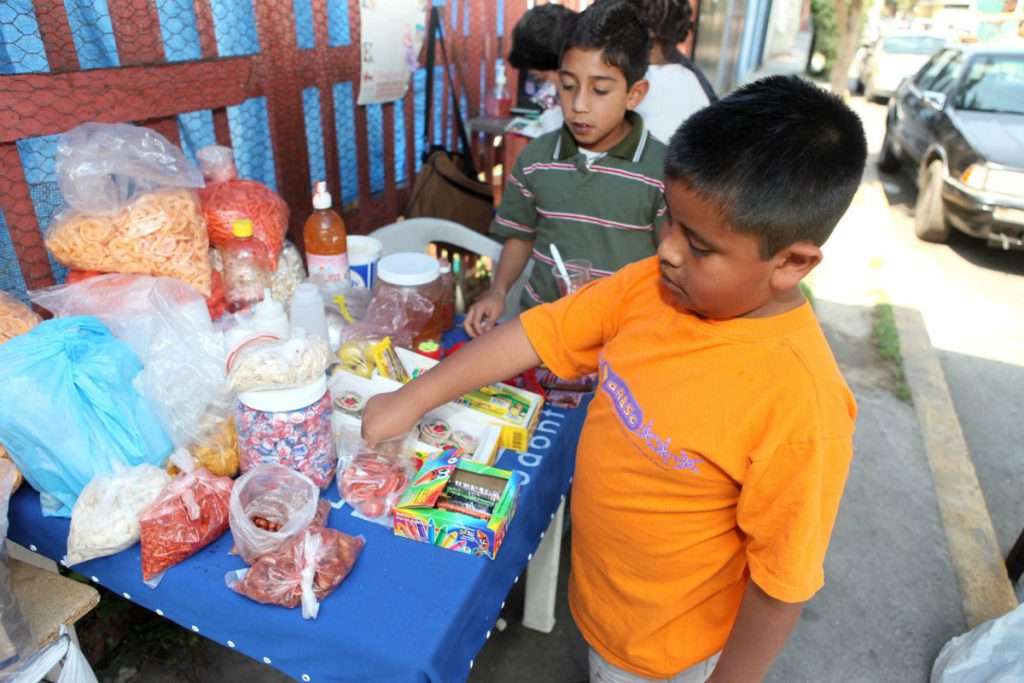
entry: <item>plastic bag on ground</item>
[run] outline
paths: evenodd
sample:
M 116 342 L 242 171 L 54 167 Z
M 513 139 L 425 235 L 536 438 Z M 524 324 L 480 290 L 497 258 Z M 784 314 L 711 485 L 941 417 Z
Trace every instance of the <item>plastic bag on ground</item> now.
M 116 463 L 128 467 L 146 463 L 162 466 L 173 445 L 152 408 L 131 382 L 141 369 L 137 356 L 94 317 L 82 316 L 45 321 L 29 332 L 0 345 L 0 435 L 0 440 L 28 482 L 41 494 L 44 515 L 68 517 L 81 490 L 96 474 L 113 472 Z
M 166 486 L 152 506 L 141 515 L 140 522 L 141 549 L 143 580 L 154 587 L 164 570 L 188 558 L 217 539 L 227 530 L 232 484 L 231 478 L 215 476 L 205 469 L 201 468 L 194 471 L 183 471 Z M 191 466 L 188 453 L 175 455 L 175 463 L 184 469 Z
M 120 470 L 112 474 L 98 474 L 85 486 L 73 507 L 67 545 L 66 564 L 70 566 L 92 559 L 113 554 L 134 545 L 140 538 L 139 515 L 150 507 L 172 478 L 166 472 L 152 465 L 145 464 Z
M 315 619 L 318 615 L 319 605 L 349 574 L 365 544 L 363 536 L 353 537 L 334 529 L 310 529 L 292 538 L 276 551 L 262 556 L 249 569 L 228 573 L 225 577 L 226 584 L 237 592 L 258 602 L 293 608 L 301 603 L 303 619 Z
M 65 626 L 61 625 L 58 638 L 47 646 L 37 652 L 14 670 L 0 670 L 0 683 L 35 683 L 47 680 L 46 676 L 55 666 L 60 665 L 61 671 L 55 683 L 97 683 L 97 679 L 88 661 L 68 632 Z
M 1024 680 L 1024 603 L 1003 616 L 980 624 L 969 631 L 948 641 L 938 655 L 932 669 L 930 683 L 1015 683 Z
M 283 543 L 309 526 L 317 512 L 320 489 L 310 478 L 285 466 L 274 464 L 260 464 L 238 478 L 230 499 L 230 526 L 239 555 L 247 564 L 251 564 L 260 556 L 278 549 Z

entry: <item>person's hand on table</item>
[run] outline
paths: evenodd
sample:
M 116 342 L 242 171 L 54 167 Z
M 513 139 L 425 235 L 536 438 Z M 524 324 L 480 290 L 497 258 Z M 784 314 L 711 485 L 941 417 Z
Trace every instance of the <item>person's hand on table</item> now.
M 377 394 L 368 400 L 363 410 L 361 436 L 371 447 L 382 441 L 410 432 L 423 414 L 408 398 L 400 396 L 400 391 Z
M 505 295 L 492 288 L 471 306 L 464 319 L 463 328 L 471 338 L 475 338 L 492 328 L 505 310 Z

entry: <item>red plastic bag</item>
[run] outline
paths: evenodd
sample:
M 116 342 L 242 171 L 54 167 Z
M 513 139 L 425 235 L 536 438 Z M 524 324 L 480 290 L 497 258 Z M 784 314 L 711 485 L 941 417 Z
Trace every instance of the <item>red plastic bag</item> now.
M 206 222 L 210 244 L 221 248 L 232 239 L 232 222 L 237 219 L 249 219 L 253 221 L 253 236 L 265 246 L 270 260 L 268 267 L 271 272 L 275 272 L 288 226 L 289 210 L 283 199 L 263 184 L 252 180 L 239 179 L 231 148 L 214 145 L 201 148 L 197 153 L 200 168 L 206 180 L 206 186 L 198 191 Z
M 181 472 L 166 486 L 152 506 L 140 516 L 141 553 L 143 578 L 148 584 L 164 570 L 191 556 L 217 539 L 228 529 L 230 500 L 233 481 L 227 477 L 219 477 L 202 468 L 191 472 Z

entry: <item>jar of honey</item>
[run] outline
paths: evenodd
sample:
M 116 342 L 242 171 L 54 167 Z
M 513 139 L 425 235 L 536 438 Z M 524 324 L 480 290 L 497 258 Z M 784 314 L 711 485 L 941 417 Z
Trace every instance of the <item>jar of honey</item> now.
M 397 253 L 382 257 L 377 266 L 377 278 L 374 288 L 375 293 L 390 288 L 406 292 L 414 292 L 431 302 L 433 309 L 426 321 L 412 330 L 412 349 L 416 348 L 426 340 L 441 344 L 443 315 L 443 288 L 440 276 L 440 267 L 438 261 L 426 254 L 412 253 Z

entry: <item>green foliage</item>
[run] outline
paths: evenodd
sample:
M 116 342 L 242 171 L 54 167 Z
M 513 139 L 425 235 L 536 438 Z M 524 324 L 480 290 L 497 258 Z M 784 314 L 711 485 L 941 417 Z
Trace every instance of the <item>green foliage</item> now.
M 887 303 L 880 303 L 875 305 L 871 312 L 872 320 L 872 343 L 877 353 L 889 368 L 891 377 L 894 383 L 893 390 L 896 397 L 907 403 L 912 403 L 912 397 L 903 368 L 903 360 L 901 352 L 899 335 L 891 305 Z
M 822 76 L 828 79 L 839 47 L 840 37 L 839 28 L 834 7 L 833 0 L 811 0 L 811 11 L 815 34 L 815 50 L 822 53 L 826 59 L 826 63 Z

